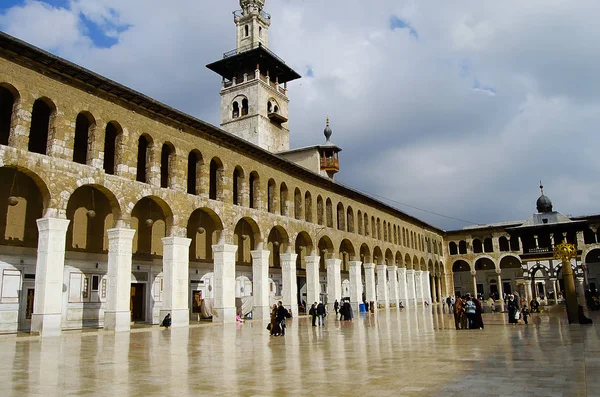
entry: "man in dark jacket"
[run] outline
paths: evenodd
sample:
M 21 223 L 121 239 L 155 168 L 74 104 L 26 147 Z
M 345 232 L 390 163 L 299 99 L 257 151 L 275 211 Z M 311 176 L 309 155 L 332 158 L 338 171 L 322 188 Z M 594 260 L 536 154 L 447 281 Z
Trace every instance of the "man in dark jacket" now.
M 285 320 L 288 316 L 288 312 L 285 308 L 282 303 L 282 301 L 278 301 L 278 306 L 276 320 L 279 324 L 281 329 L 281 335 L 284 336 L 285 334 L 285 329 L 286 327 Z
M 319 322 L 319 326 L 324 326 L 324 318 L 326 314 L 326 310 L 325 305 L 321 302 L 317 305 L 317 309 L 316 309 Z

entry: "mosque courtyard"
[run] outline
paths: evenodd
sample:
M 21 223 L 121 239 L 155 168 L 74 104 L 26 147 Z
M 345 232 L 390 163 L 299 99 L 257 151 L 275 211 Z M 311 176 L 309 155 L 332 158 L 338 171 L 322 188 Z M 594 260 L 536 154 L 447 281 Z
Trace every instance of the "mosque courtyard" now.
M 169 330 L 153 327 L 134 329 L 129 333 L 117 334 L 96 330 L 65 332 L 61 337 L 42 339 L 24 334 L 0 336 L 0 382 L 3 396 L 108 396 L 117 397 L 140 396 L 280 396 L 284 395 L 333 396 L 565 396 L 591 396 L 600 394 L 598 316 L 593 326 L 568 325 L 560 313 L 534 315 L 529 324 L 507 325 L 502 314 L 484 314 L 485 330 L 455 331 L 452 316 L 438 307 L 398 311 L 394 309 L 357 317 L 351 322 L 339 322 L 329 315 L 325 327 L 312 327 L 308 317 L 295 318 L 289 323 L 285 337 L 270 337 L 265 323 L 256 321 L 222 326 L 209 323 Z

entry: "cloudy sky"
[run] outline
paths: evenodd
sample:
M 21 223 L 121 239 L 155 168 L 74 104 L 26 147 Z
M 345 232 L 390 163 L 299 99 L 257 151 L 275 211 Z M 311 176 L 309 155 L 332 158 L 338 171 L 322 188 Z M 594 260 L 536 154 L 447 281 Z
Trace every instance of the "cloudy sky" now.
M 600 79 L 596 70 L 600 59 L 600 6 L 597 0 L 454 0 L 266 0 L 266 11 L 272 14 L 270 47 L 304 77 L 289 85 L 292 148 L 322 142 L 325 116 L 332 118 L 333 141 L 342 148 L 340 182 L 373 195 L 406 212 L 445 229 L 461 228 L 469 223 L 484 223 L 526 219 L 534 212 L 540 178 L 557 211 L 574 215 L 600 213 Z M 22 39 L 213 124 L 219 125 L 220 78 L 204 67 L 235 46 L 235 31 L 231 12 L 239 7 L 238 0 L 2 0 L 0 7 L 0 29 Z

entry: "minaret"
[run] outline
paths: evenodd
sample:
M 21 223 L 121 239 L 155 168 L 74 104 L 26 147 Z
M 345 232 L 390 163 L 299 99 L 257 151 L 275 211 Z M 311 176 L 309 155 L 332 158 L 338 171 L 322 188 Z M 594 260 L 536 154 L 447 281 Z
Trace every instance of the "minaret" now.
M 289 150 L 289 140 L 287 82 L 300 78 L 298 74 L 268 48 L 268 35 L 272 17 L 263 11 L 265 0 L 240 0 L 241 10 L 233 12 L 237 35 L 237 48 L 224 54 L 222 59 L 206 66 L 222 76 L 221 103 L 221 127 L 225 130 L 261 147 L 272 152 L 279 152 Z

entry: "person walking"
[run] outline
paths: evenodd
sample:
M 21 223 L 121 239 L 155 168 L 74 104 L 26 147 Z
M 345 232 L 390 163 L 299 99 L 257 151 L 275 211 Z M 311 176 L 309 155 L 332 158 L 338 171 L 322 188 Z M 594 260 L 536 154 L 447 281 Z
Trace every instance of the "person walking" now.
M 278 320 L 277 322 L 278 307 L 275 303 L 272 308 L 271 315 L 270 320 L 271 318 L 270 329 L 270 335 L 273 336 L 278 336 L 281 334 L 281 330 Z
M 484 325 L 482 317 L 483 310 L 483 306 L 481 301 L 478 299 L 473 298 L 473 302 L 475 306 L 474 327 L 476 329 L 484 329 Z
M 530 314 L 529 310 L 528 310 L 527 306 L 523 306 L 521 313 L 523 320 L 526 325 L 528 324 L 528 318 Z
M 317 316 L 317 302 L 314 302 L 311 306 L 311 307 L 309 311 L 309 315 L 311 315 L 312 319 L 312 326 L 315 327 L 317 326 L 316 322 Z
M 452 310 L 452 300 L 450 296 L 449 295 L 446 299 L 446 305 L 448 309 L 448 310 Z
M 462 302 L 459 296 L 457 295 L 454 305 L 453 304 L 454 310 L 454 314 L 455 324 L 456 330 L 460 330 L 462 321 L 463 311 Z
M 321 302 L 317 305 L 316 309 L 316 313 L 318 317 L 319 326 L 325 326 L 324 319 L 326 315 L 326 310 L 325 305 Z
M 474 298 L 473 298 L 468 294 L 467 293 L 464 309 L 464 311 L 467 317 L 468 321 L 468 328 L 471 329 L 475 329 L 475 323 L 476 307 L 474 302 Z
M 336 299 L 334 303 L 334 309 L 337 317 L 338 314 L 339 308 L 339 305 L 340 307 L 338 300 Z
M 282 301 L 278 301 L 277 314 L 276 319 L 278 323 L 281 330 L 281 336 L 285 336 L 285 332 L 286 324 L 285 320 L 288 316 L 289 314 L 286 308 L 283 306 Z
M 519 306 L 517 299 L 514 295 L 509 295 L 508 300 L 507 306 L 508 314 L 508 322 L 511 324 L 517 324 L 518 322 L 518 318 L 516 317 Z

